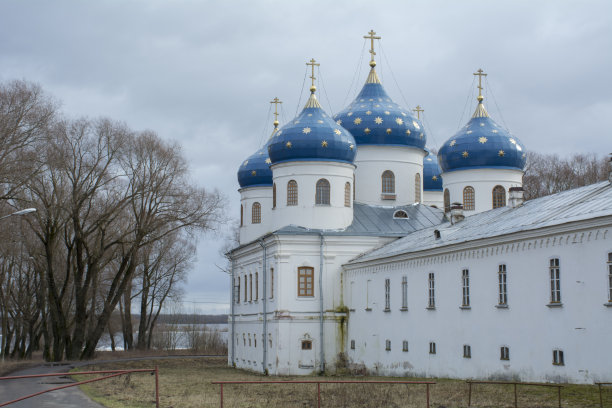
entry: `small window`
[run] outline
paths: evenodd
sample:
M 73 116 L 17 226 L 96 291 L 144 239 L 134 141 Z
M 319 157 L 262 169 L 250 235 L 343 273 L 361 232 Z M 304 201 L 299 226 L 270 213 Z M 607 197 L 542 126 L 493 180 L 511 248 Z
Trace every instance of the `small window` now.
M 389 311 L 390 309 L 390 279 L 385 279 L 385 311 Z
M 465 307 L 469 307 L 470 305 L 470 298 L 469 277 L 469 270 L 467 269 L 463 269 L 462 272 L 462 306 Z
M 247 276 L 245 274 L 244 279 L 244 302 L 247 302 L 248 286 Z
M 466 358 L 471 358 L 471 346 L 469 345 L 463 345 L 463 357 Z
M 402 350 L 403 352 L 407 352 L 409 351 L 408 348 L 408 341 L 406 340 L 405 339 L 402 343 Z
M 407 276 L 403 276 L 402 279 L 402 284 L 401 288 L 402 292 L 402 310 L 407 310 Z
M 500 360 L 508 360 L 510 359 L 509 352 L 509 347 L 505 346 L 502 346 L 500 349 Z
M 382 194 L 385 195 L 394 195 L 395 193 L 395 180 L 394 173 L 389 170 L 387 170 L 382 173 L 381 179 L 382 183 Z
M 415 203 L 420 203 L 421 201 L 421 177 L 419 173 L 416 173 L 415 176 Z
M 503 187 L 499 185 L 495 186 L 492 192 L 492 199 L 493 209 L 504 207 L 506 204 L 506 195 L 504 187 Z
M 564 355 L 562 350 L 555 349 L 554 351 L 553 349 L 553 365 L 557 365 L 562 366 L 564 365 Z
M 294 180 L 290 180 L 287 185 L 287 206 L 294 206 L 298 205 L 298 186 L 296 181 Z
M 312 350 L 312 341 L 308 340 L 302 340 L 301 345 L 302 350 Z
M 243 332 L 243 344 L 246 348 L 246 336 Z
M 255 202 L 252 206 L 252 224 L 256 224 L 261 223 L 261 206 L 259 202 Z
M 315 199 L 317 205 L 330 205 L 330 182 L 325 179 L 319 179 L 316 184 L 316 201 Z
M 274 297 L 274 268 L 270 268 L 270 299 L 273 299 Z
M 241 203 L 240 210 L 240 224 L 241 228 L 243 226 L 244 216 L 244 211 L 243 206 Z
M 386 348 L 385 346 L 386 351 L 391 351 L 391 341 L 387 339 L 386 342 Z
M 277 194 L 276 185 L 274 182 L 273 187 L 273 191 L 272 189 L 273 195 L 273 209 L 276 208 L 276 200 Z
M 394 212 L 393 217 L 395 219 L 408 219 L 408 214 L 403 210 L 398 210 Z
M 436 354 L 436 343 L 434 342 L 430 342 L 429 345 L 429 354 Z
M 608 302 L 612 304 L 612 252 L 608 254 L 608 259 L 607 263 L 608 271 Z
M 445 189 L 443 194 L 444 208 L 444 212 L 446 213 L 450 212 L 450 194 L 448 189 Z
M 268 335 L 269 342 L 269 346 L 271 349 L 273 344 L 272 341 L 272 336 L 270 332 Z
M 344 197 L 344 203 L 345 207 L 351 207 L 351 187 L 349 182 L 346 182 L 345 186 Z
M 550 303 L 561 303 L 560 276 L 560 263 L 559 258 L 551 258 L 550 261 L 550 268 L 549 266 L 550 274 L 550 284 L 551 292 Z
M 257 340 L 255 336 L 255 334 L 253 339 L 254 343 L 254 348 L 258 347 L 257 346 Z
M 238 277 L 236 281 L 237 281 L 235 288 L 235 302 L 238 303 L 240 302 L 240 293 L 241 295 L 240 288 L 240 277 Z
M 356 184 L 355 182 L 356 178 L 354 173 L 353 176 L 353 201 L 354 201 L 356 196 L 356 192 L 355 190 L 356 188 Z
M 248 344 L 250 348 L 252 346 L 252 342 L 250 332 L 248 335 Z
M 350 343 L 350 349 L 355 350 L 355 340 L 351 340 Z
M 255 300 L 258 301 L 259 299 L 259 287 L 258 272 L 256 272 L 255 275 Z
M 463 193 L 463 209 L 467 211 L 473 211 L 475 208 L 475 192 L 473 187 L 469 186 L 468 186 L 464 188 Z
M 431 309 L 435 308 L 435 277 L 433 272 L 429 273 L 428 282 L 428 308 L 432 308 Z
M 253 275 L 251 274 L 249 274 L 249 301 L 252 301 L 253 299 Z
M 298 297 L 309 297 L 314 296 L 314 269 L 311 267 L 299 267 L 298 270 Z
M 505 264 L 500 264 L 498 268 L 498 287 L 499 291 L 498 304 L 503 306 L 507 305 L 507 273 Z

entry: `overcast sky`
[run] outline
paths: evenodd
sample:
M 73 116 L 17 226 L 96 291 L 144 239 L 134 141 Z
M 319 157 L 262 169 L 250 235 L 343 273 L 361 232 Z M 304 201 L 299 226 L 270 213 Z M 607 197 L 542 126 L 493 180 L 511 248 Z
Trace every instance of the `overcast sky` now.
M 437 148 L 464 124 L 475 107 L 473 73 L 480 67 L 488 73 L 485 104 L 494 119 L 518 137 L 529 150 L 566 155 L 575 152 L 612 152 L 612 1 L 353 1 L 123 1 L 54 1 L 0 0 L 0 80 L 23 79 L 36 82 L 62 102 L 62 109 L 67 116 L 106 116 L 126 122 L 134 130 L 154 129 L 162 138 L 180 141 L 191 165 L 194 180 L 200 185 L 221 190 L 228 200 L 228 214 L 236 218 L 240 208 L 236 172 L 241 162 L 261 145 L 272 129 L 269 100 L 277 96 L 283 101 L 281 125 L 292 118 L 305 101 L 307 86 L 302 92 L 307 60 L 314 57 L 320 64 L 319 98 L 327 111 L 340 112 L 354 97 L 367 77 L 369 55 L 363 37 L 372 28 L 382 37 L 377 51 L 378 71 L 390 96 L 404 107 L 424 106 L 428 145 Z M 186 287 L 186 299 L 201 302 L 195 305 L 202 312 L 227 312 L 230 280 L 216 268 L 224 262 L 218 254 L 220 236 L 206 235 L 200 239 L 197 263 Z

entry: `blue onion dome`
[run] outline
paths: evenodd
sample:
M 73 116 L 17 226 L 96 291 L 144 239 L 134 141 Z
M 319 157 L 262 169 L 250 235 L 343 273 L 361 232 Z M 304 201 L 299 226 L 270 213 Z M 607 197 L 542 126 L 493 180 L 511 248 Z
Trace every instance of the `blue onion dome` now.
M 358 145 L 394 145 L 414 147 L 424 149 L 426 142 L 426 137 L 422 123 L 408 110 L 395 103 L 387 94 L 381 83 L 375 70 L 375 61 L 370 62 L 371 69 L 365 84 L 355 100 L 346 108 L 333 118 L 353 135 Z
M 433 154 L 426 148 L 427 156 L 423 160 L 423 191 L 443 191 L 443 184 L 441 174 L 441 170 L 438 164 L 437 156 Z
M 268 151 L 272 164 L 290 161 L 333 161 L 353 163 L 356 152 L 356 143 L 352 135 L 324 112 L 314 93 L 316 89 L 313 84 L 311 88 L 311 94 L 302 112 L 294 119 L 280 129 L 272 138 L 268 145 Z
M 491 119 L 483 104 L 483 97 L 479 93 L 478 100 L 478 105 L 471 119 L 463 128 L 447 141 L 443 145 L 439 151 L 438 158 L 440 166 L 444 172 L 469 169 L 486 168 L 516 169 L 523 170 L 526 162 L 526 154 L 524 146 L 518 139 Z
M 245 160 L 241 165 L 237 174 L 239 184 L 241 188 L 252 187 L 272 187 L 273 183 L 272 170 L 271 172 L 270 166 L 271 162 L 268 153 L 268 145 L 272 138 L 278 130 L 279 121 L 275 118 L 274 125 L 274 129 L 268 142 Z

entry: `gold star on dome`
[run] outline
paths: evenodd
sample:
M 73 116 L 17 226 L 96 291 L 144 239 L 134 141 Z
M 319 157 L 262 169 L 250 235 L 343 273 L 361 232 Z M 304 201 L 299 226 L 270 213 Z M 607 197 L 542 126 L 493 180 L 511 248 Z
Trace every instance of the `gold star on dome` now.
M 522 155 L 523 160 L 525 158 L 526 156 L 526 155 L 524 152 Z
M 282 130 L 279 130 L 276 134 L 276 136 L 280 136 L 282 132 Z
M 376 117 L 375 119 L 375 123 L 378 124 L 382 124 L 383 120 L 381 117 Z
M 339 129 L 335 129 L 334 132 L 336 135 L 341 135 L 341 131 Z
M 362 108 L 366 107 L 366 105 L 364 104 L 359 106 Z
M 364 131 L 367 135 L 368 134 L 372 131 L 368 128 L 365 128 Z
M 413 121 L 413 124 L 416 129 L 419 130 L 420 128 L 419 124 L 415 121 Z
M 509 139 L 509 140 L 511 143 L 516 145 L 516 140 L 515 140 L 512 138 Z
M 498 154 L 500 157 L 504 157 L 505 156 L 505 152 L 503 150 L 499 150 Z
M 260 150 L 259 155 L 263 155 L 264 154 L 262 150 L 261 152 Z
M 465 150 L 462 154 L 462 155 L 464 158 L 468 158 L 469 157 L 469 153 L 466 151 Z
M 395 122 L 399 125 L 402 125 L 403 124 L 403 120 L 400 118 L 396 118 Z
M 402 116 L 406 117 L 405 116 L 407 115 L 403 112 L 401 112 Z
M 467 134 L 471 134 L 472 132 L 473 131 L 469 130 L 465 133 Z
M 387 128 L 386 131 L 387 134 L 391 134 L 391 129 L 389 128 Z
M 248 160 L 245 160 L 243 164 L 243 166 L 247 166 L 248 162 Z
M 420 138 L 423 139 L 424 137 L 424 133 L 420 133 Z
M 265 161 L 266 164 L 271 164 L 271 159 L 269 158 L 268 157 Z
M 362 98 L 362 99 L 359 100 L 362 102 L 364 102 L 366 100 Z
M 323 146 L 321 147 L 326 147 L 328 146 L 328 142 L 324 140 L 325 141 L 322 141 L 321 145 Z
M 312 115 L 312 113 L 309 113 L 307 116 L 311 117 Z
M 487 138 L 483 136 L 484 137 L 480 137 L 479 139 L 479 143 L 484 144 L 489 140 Z
M 311 132 L 311 128 L 307 127 L 305 128 L 304 128 L 302 132 L 305 134 L 309 134 Z
M 390 112 L 388 111 L 383 112 L 387 115 L 390 115 Z
M 370 115 L 372 112 L 369 110 L 365 112 L 367 114 L 365 115 Z
M 378 98 L 378 101 L 381 102 L 384 100 L 382 98 Z
M 294 121 L 294 124 L 299 124 L 300 122 L 301 121 L 298 120 Z
M 362 121 L 362 119 L 358 117 L 358 118 L 355 119 L 354 122 L 355 125 L 359 125 Z
M 251 173 L 252 176 L 256 176 L 256 172 L 254 169 Z
M 437 179 L 438 179 L 436 175 L 435 174 L 432 178 L 433 181 L 437 181 Z
M 291 148 L 292 146 L 292 144 L 289 140 L 286 144 L 286 145 L 287 148 Z
M 480 123 L 480 126 L 483 127 L 484 125 L 484 123 Z
M 351 115 L 352 117 L 353 112 L 350 112 L 346 115 L 350 117 Z
M 321 120 L 317 120 L 317 123 L 321 124 L 325 123 Z
M 340 120 L 342 119 L 338 120 L 335 122 L 339 125 L 340 125 L 342 124 L 342 120 Z
M 452 147 L 455 146 L 456 142 L 456 140 L 452 140 L 449 145 L 450 146 Z
M 411 132 L 408 128 L 406 131 L 407 136 L 408 135 L 412 134 L 411 133 Z
M 354 145 L 352 144 L 349 145 L 350 150 L 353 150 L 354 149 Z
M 373 101 L 375 99 L 370 98 L 369 101 Z
M 498 133 L 498 130 L 494 129 L 493 131 L 492 129 L 492 133 Z
M 380 105 L 378 104 L 376 104 L 375 107 L 380 107 Z

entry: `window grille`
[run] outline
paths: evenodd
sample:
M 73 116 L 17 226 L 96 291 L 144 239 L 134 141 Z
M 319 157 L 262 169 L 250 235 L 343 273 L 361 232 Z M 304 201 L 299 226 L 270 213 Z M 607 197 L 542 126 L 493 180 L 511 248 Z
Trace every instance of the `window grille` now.
M 298 270 L 298 297 L 307 297 L 314 296 L 314 269 L 311 267 L 299 267 Z
M 252 224 L 256 224 L 261 223 L 261 206 L 259 202 L 255 202 L 252 206 Z
M 450 211 L 450 193 L 448 189 L 445 189 L 443 194 L 444 204 L 444 209 L 445 213 L 451 212 Z
M 475 191 L 473 187 L 469 186 L 468 186 L 464 188 L 463 193 L 463 209 L 467 211 L 470 211 L 475 210 Z
M 421 177 L 419 173 L 416 173 L 415 176 L 415 203 L 420 203 L 421 201 Z
M 469 345 L 463 345 L 463 357 L 466 358 L 471 358 L 471 346 Z
M 429 354 L 436 354 L 436 343 L 434 342 L 430 342 L 429 345 Z
M 498 305 L 507 305 L 507 272 L 505 264 L 500 264 L 498 271 L 498 280 L 499 292 Z
M 564 354 L 562 350 L 555 349 L 554 351 L 553 349 L 553 365 L 558 365 L 563 366 L 564 364 Z
M 405 339 L 402 343 L 402 350 L 403 352 L 407 352 L 409 351 L 408 348 L 408 341 L 406 340 Z
M 312 350 L 312 341 L 308 340 L 302 340 L 301 345 L 302 350 Z
M 401 285 L 402 291 L 402 310 L 406 310 L 407 308 L 407 278 L 408 277 L 404 276 L 402 278 L 402 287 Z
M 560 263 L 559 258 L 551 258 L 550 261 L 550 280 L 551 294 L 550 303 L 561 303 L 560 274 Z
M 492 192 L 492 199 L 493 209 L 504 207 L 506 204 L 506 195 L 504 187 L 503 187 L 499 185 L 495 186 Z
M 391 351 L 391 341 L 387 339 L 386 342 L 386 348 L 385 346 L 386 351 Z
M 434 273 L 429 273 L 428 284 L 428 308 L 435 308 L 435 278 Z
M 276 185 L 274 182 L 273 187 L 273 191 L 272 189 L 273 195 L 273 208 L 276 208 L 276 200 L 277 194 Z
M 469 270 L 467 269 L 463 269 L 462 274 L 462 306 L 465 307 L 469 307 L 470 305 L 470 298 L 469 277 Z
M 389 170 L 387 170 L 383 172 L 381 177 L 382 181 L 382 194 L 395 194 L 395 180 L 394 173 Z
M 325 179 L 319 179 L 316 184 L 316 204 L 321 205 L 330 205 L 330 183 Z
M 608 268 L 608 302 L 612 304 L 612 252 L 608 254 L 608 260 L 607 264 Z
M 385 311 L 389 311 L 390 309 L 390 279 L 385 279 Z
M 500 349 L 500 360 L 508 360 L 510 359 L 509 354 L 509 347 L 505 346 L 502 346 Z
M 345 184 L 344 199 L 344 203 L 345 207 L 351 207 L 351 187 L 349 182 L 346 182 Z
M 287 185 L 287 206 L 294 206 L 298 205 L 298 186 L 296 181 L 294 180 L 290 180 Z

